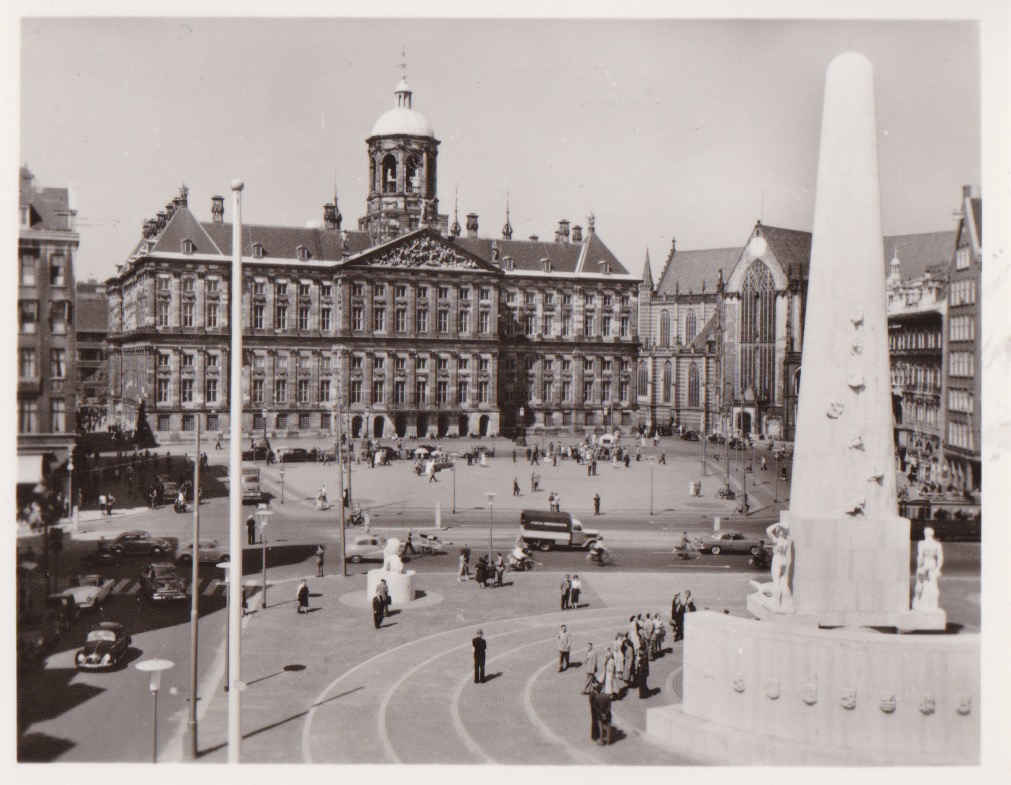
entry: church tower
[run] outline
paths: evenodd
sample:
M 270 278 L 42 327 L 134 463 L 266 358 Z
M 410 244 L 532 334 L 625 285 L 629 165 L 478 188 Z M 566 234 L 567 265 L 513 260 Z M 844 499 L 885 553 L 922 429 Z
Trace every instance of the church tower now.
M 394 91 L 394 106 L 379 117 L 367 139 L 369 166 L 369 186 L 366 215 L 359 219 L 359 230 L 368 233 L 374 245 L 423 226 L 430 226 L 445 234 L 449 217 L 439 215 L 437 193 L 437 158 L 439 141 L 427 119 L 413 108 L 413 95 L 406 81 L 406 64 L 400 64 L 404 72 Z

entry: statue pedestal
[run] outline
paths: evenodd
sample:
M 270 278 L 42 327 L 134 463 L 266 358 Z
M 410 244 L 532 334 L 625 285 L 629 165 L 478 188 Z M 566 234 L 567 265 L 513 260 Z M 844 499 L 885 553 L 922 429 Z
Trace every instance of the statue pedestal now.
M 682 704 L 647 709 L 646 732 L 654 739 L 698 762 L 790 765 L 811 764 L 974 765 L 980 761 L 980 636 L 976 634 L 914 636 L 882 633 L 867 629 L 820 629 L 816 626 L 793 623 L 784 614 L 771 623 L 701 610 L 685 616 Z
M 370 601 L 375 594 L 376 588 L 381 580 L 385 579 L 389 590 L 391 601 L 394 606 L 406 606 L 415 598 L 414 577 L 417 571 L 409 570 L 402 573 L 387 572 L 381 569 L 368 570 L 367 579 L 366 599 Z

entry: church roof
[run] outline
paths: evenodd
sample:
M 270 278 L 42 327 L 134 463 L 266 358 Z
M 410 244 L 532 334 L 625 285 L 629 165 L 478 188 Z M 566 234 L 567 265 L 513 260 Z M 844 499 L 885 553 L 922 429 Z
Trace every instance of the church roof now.
M 715 292 L 718 280 L 718 270 L 722 269 L 725 279 L 729 276 L 741 254 L 741 248 L 716 248 L 718 249 L 677 250 L 668 259 L 661 274 L 657 289 L 657 294 L 674 294 L 676 289 L 681 293 L 701 293 L 704 287 L 707 292 Z

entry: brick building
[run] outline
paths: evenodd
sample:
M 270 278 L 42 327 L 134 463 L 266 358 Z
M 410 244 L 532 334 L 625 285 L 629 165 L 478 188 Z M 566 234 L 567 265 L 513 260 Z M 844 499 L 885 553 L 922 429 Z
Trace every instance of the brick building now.
M 629 274 L 597 235 L 592 215 L 585 230 L 560 220 L 553 241 L 513 240 L 508 210 L 500 239 L 479 236 L 477 214 L 467 214 L 464 236 L 455 210 L 453 224 L 438 212 L 436 167 L 439 143 L 428 121 L 413 108 L 413 95 L 403 79 L 395 89 L 395 106 L 378 120 L 367 140 L 370 189 L 358 232 L 344 230 L 337 200 L 324 205 L 321 228 L 243 225 L 244 433 L 319 436 L 332 432 L 337 401 L 353 437 L 512 433 L 519 427 L 582 433 L 583 429 L 637 426 L 635 378 L 638 278 Z M 152 429 L 164 440 L 186 438 L 200 416 L 205 431 L 222 431 L 228 428 L 231 225 L 224 221 L 224 198 L 211 198 L 211 221 L 199 221 L 191 211 L 185 187 L 153 218 L 145 222 L 138 246 L 107 283 L 109 306 L 109 387 L 114 419 L 129 429 L 143 400 Z
M 945 373 L 946 397 L 942 405 L 946 408 L 946 425 L 943 442 L 945 483 L 960 491 L 971 492 L 981 488 L 981 398 L 980 311 L 982 252 L 982 206 L 978 189 L 972 186 L 964 186 L 954 252 L 949 264 L 947 358 Z
M 78 412 L 78 427 L 83 430 L 92 430 L 99 427 L 104 419 L 108 392 L 106 347 L 105 343 L 108 329 L 108 302 L 103 284 L 93 279 L 76 283 L 76 338 L 79 393 Z
M 74 441 L 76 402 L 76 366 L 74 262 L 79 242 L 74 223 L 76 212 L 70 208 L 68 190 L 64 188 L 38 187 L 28 167 L 21 167 L 19 195 L 18 296 L 18 485 L 30 487 L 43 480 L 67 460 Z

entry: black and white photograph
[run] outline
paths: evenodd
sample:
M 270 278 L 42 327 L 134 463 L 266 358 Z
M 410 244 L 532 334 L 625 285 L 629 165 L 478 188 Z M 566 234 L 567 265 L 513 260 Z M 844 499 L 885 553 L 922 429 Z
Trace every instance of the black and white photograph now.
M 67 764 L 431 764 L 454 780 L 543 772 L 680 776 L 683 767 L 965 767 L 970 776 L 1009 758 L 999 741 L 1006 676 L 1007 504 L 999 457 L 1009 439 L 1007 404 L 1007 12 L 1003 4 L 884 4 L 863 20 L 798 8 L 778 16 L 659 8 L 420 6 L 408 14 L 363 7 L 49 10 L 11 11 L 9 185 L 17 175 L 17 259 L 7 318 L 10 505 L 8 764 L 34 776 Z

